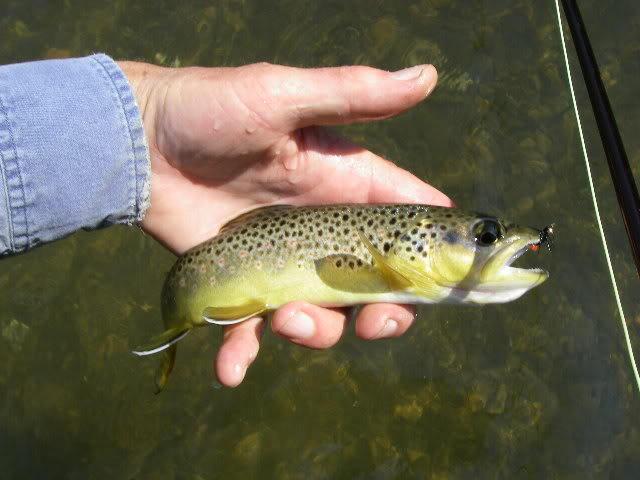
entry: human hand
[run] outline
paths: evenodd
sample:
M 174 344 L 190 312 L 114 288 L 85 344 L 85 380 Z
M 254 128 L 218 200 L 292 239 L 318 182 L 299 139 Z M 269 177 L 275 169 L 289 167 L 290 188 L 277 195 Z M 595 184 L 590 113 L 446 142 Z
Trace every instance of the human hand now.
M 119 62 L 135 93 L 142 117 L 151 156 L 151 204 L 141 224 L 143 229 L 177 255 L 215 235 L 224 223 L 249 209 L 272 204 L 369 203 L 420 203 L 451 206 L 451 199 L 408 172 L 320 127 L 387 118 L 403 111 L 424 99 L 434 88 L 437 78 L 436 70 L 428 64 L 392 73 L 365 67 L 343 67 L 320 69 L 301 69 L 265 64 L 257 64 L 234 68 L 193 68 L 169 69 L 136 62 Z M 346 309 L 323 308 L 302 302 L 292 302 L 275 311 L 271 325 L 274 332 L 298 344 L 313 348 L 327 348 L 339 341 L 347 319 Z M 241 382 L 248 367 L 257 355 L 263 319 L 255 318 L 226 328 L 216 359 L 216 375 L 221 384 L 234 387 Z M 356 321 L 356 335 L 366 339 L 395 337 L 405 332 L 413 321 L 414 307 L 394 304 L 372 304 L 362 308 Z

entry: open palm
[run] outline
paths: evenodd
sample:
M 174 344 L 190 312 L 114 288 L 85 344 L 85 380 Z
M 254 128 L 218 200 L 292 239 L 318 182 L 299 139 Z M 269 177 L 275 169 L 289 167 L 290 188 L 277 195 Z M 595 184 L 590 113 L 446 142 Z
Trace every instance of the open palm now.
M 121 62 L 120 66 L 133 86 L 143 119 L 151 156 L 151 204 L 142 223 L 142 228 L 177 255 L 216 234 L 221 226 L 232 218 L 250 209 L 271 204 L 298 204 L 380 202 L 414 202 L 450 206 L 448 197 L 391 163 L 325 130 L 321 126 L 387 118 L 403 111 L 425 98 L 435 86 L 436 74 L 434 67 L 424 65 L 393 73 L 365 67 L 345 67 L 321 69 L 301 69 L 265 64 L 258 64 L 235 68 L 201 68 L 167 69 L 139 63 Z M 275 312 L 271 326 L 275 332 L 299 344 L 314 348 L 328 348 L 339 339 L 345 326 L 346 312 L 341 309 L 329 309 L 294 301 Z M 227 328 L 216 361 L 216 374 L 222 385 L 235 386 L 241 382 L 248 366 L 257 355 L 262 319 L 257 318 Z M 410 325 L 414 316 L 411 307 L 387 304 L 365 306 L 358 315 L 356 331 L 362 338 L 379 338 L 401 335 Z

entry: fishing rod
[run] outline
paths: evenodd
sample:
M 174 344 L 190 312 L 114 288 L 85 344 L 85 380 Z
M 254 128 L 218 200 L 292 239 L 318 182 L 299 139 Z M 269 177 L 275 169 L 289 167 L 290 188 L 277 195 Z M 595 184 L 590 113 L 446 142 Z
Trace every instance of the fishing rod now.
M 575 0 L 561 0 L 588 92 L 609 167 L 637 271 L 640 277 L 640 201 L 634 179 L 617 125 L 600 73 L 579 8 Z

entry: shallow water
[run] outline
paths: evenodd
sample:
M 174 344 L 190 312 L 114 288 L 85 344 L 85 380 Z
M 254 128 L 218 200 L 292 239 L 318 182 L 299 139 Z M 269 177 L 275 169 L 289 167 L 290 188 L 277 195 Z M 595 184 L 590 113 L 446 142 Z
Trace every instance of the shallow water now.
M 182 342 L 176 368 L 165 393 L 154 397 L 152 384 L 157 358 L 135 358 L 129 350 L 160 328 L 158 291 L 174 258 L 136 228 L 114 228 L 94 233 L 82 233 L 0 263 L 0 477 L 89 479 L 328 478 L 386 479 L 391 478 L 635 478 L 640 469 L 640 404 L 606 267 L 573 114 L 552 2 L 415 0 L 411 2 L 349 0 L 317 2 L 247 0 L 210 2 L 124 1 L 99 2 L 7 0 L 0 16 L 0 63 L 106 52 L 117 58 L 139 59 L 170 65 L 238 65 L 261 60 L 300 66 L 364 64 L 392 70 L 429 61 L 439 68 L 440 84 L 429 100 L 397 119 L 342 128 L 344 134 L 404 167 L 448 193 L 462 207 L 494 212 L 530 225 L 556 224 L 558 233 L 553 254 L 541 253 L 538 261 L 551 271 L 551 280 L 514 303 L 499 306 L 420 308 L 414 327 L 401 339 L 363 343 L 350 331 L 333 350 L 309 351 L 265 334 L 259 357 L 239 389 L 222 389 L 213 382 L 212 360 L 221 335 L 217 328 L 201 329 Z M 636 178 L 640 178 L 639 99 L 636 79 L 640 76 L 639 8 L 632 1 L 580 1 Z M 583 86 L 577 87 L 598 198 L 636 354 L 640 356 L 639 282 L 632 263 L 607 168 Z

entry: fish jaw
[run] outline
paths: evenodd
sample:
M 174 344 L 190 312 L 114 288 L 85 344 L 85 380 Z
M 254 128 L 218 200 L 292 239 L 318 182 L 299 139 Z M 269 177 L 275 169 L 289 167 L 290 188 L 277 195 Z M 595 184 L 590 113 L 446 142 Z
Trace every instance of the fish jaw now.
M 488 259 L 481 271 L 478 284 L 469 291 L 468 300 L 474 303 L 503 303 L 517 299 L 529 290 L 543 283 L 549 276 L 548 272 L 539 268 L 526 269 L 511 266 L 515 261 L 529 250 L 535 250 L 540 244 L 540 231 L 528 228 L 520 228 L 517 235 L 512 235 L 508 243 Z

